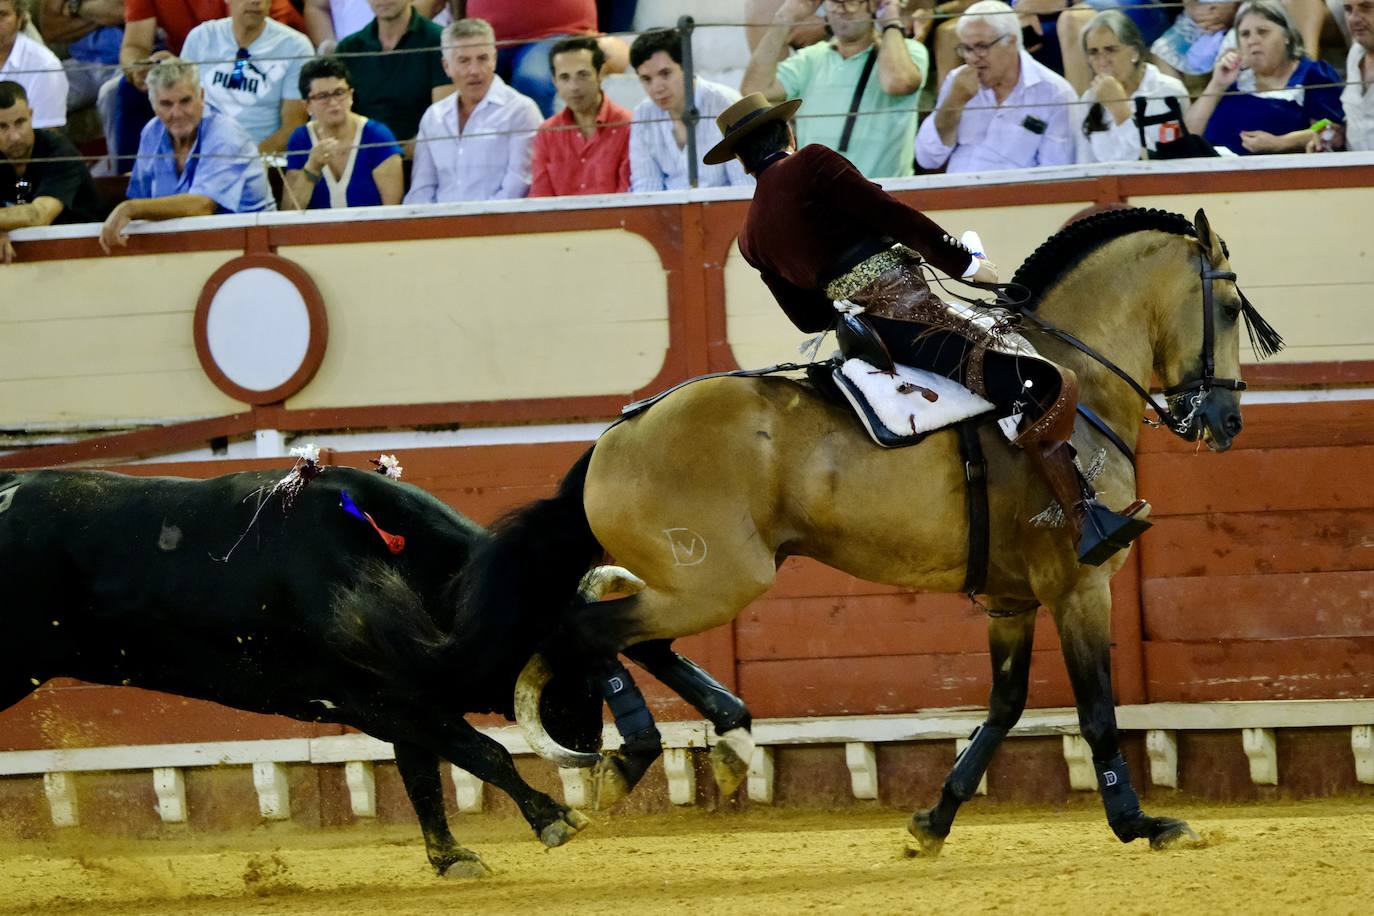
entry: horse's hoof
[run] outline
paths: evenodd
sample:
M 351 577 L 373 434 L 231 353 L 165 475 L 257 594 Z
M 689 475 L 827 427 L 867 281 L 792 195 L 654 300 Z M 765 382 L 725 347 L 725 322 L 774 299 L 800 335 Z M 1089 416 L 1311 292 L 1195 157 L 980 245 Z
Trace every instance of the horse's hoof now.
M 476 853 L 465 849 L 458 849 L 442 863 L 436 863 L 435 868 L 439 876 L 448 879 L 472 879 L 489 877 L 493 872 Z
M 574 809 L 567 809 L 562 815 L 560 819 L 549 824 L 541 830 L 539 836 L 541 843 L 548 848 L 553 848 L 563 845 L 575 836 L 580 831 L 590 824 L 590 818 Z
M 1149 837 L 1150 847 L 1155 850 L 1174 848 L 1188 848 L 1202 842 L 1201 838 L 1185 821 L 1163 817 L 1154 819 L 1155 823 L 1151 827 Z
M 605 810 L 624 798 L 629 794 L 631 786 L 613 756 L 603 755 L 602 759 L 593 767 L 591 776 L 593 805 L 594 810 Z
M 931 816 L 929 811 L 922 811 L 914 814 L 907 825 L 908 832 L 916 839 L 917 847 L 911 851 L 912 857 L 927 858 L 936 858 L 940 855 L 946 837 L 938 835 L 931 829 Z
M 731 798 L 748 775 L 749 763 L 753 755 L 755 743 L 751 733 L 746 728 L 740 727 L 725 732 L 711 749 L 710 758 L 714 778 L 722 798 Z

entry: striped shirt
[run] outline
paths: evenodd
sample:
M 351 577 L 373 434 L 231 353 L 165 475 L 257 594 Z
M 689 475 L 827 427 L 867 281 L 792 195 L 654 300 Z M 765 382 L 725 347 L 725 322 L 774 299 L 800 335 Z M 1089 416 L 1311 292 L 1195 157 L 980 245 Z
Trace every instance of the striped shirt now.
M 686 145 L 679 147 L 675 138 L 671 116 L 647 98 L 635 108 L 630 133 L 630 191 L 635 192 L 687 189 L 689 185 Z M 753 185 L 753 179 L 745 173 L 738 160 L 733 158 L 724 165 L 705 165 L 699 158 L 723 138 L 715 118 L 740 98 L 739 93 L 729 87 L 698 78 L 696 82 L 695 102 L 699 115 L 696 131 L 698 187 Z

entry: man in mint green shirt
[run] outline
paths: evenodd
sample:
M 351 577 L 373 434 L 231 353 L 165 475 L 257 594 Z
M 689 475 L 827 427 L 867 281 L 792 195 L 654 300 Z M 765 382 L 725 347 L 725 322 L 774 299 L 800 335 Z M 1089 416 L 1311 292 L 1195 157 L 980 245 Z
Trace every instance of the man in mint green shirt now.
M 814 14 L 817 0 L 785 0 L 768 31 L 753 53 L 741 85 L 741 93 L 762 92 L 772 102 L 799 97 L 805 100 L 796 117 L 795 132 L 799 147 L 816 142 L 841 152 L 868 178 L 912 176 L 918 97 L 926 78 L 929 57 L 924 46 L 906 37 L 899 0 L 824 0 L 823 11 L 833 39 L 806 47 L 785 58 L 787 37 L 793 25 Z M 871 58 L 872 65 L 854 118 L 849 117 L 854 94 Z M 850 134 L 842 148 L 847 121 Z

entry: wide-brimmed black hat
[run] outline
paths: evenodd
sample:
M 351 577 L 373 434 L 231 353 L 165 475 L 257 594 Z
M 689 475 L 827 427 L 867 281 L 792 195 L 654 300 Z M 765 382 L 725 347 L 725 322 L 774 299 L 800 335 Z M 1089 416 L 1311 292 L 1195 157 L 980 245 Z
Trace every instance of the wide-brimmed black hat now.
M 722 164 L 733 158 L 735 145 L 744 137 L 761 127 L 774 122 L 788 120 L 802 103 L 802 99 L 790 99 L 776 105 L 770 105 L 764 94 L 756 92 L 731 105 L 715 119 L 724 138 L 709 150 L 703 157 L 704 164 Z

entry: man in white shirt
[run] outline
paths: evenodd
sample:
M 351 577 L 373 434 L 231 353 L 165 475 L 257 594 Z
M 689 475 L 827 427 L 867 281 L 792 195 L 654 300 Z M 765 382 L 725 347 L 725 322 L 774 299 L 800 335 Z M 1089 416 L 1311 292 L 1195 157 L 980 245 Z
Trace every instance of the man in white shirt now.
M 0 0 L 0 81 L 13 81 L 24 88 L 32 113 L 32 126 L 36 128 L 64 127 L 66 121 L 68 81 L 61 62 L 51 51 L 24 33 L 29 21 L 27 0 Z
M 1346 117 L 1344 130 L 1346 148 L 1350 150 L 1374 150 L 1374 0 L 1344 0 L 1342 5 L 1352 42 L 1347 61 L 1346 86 L 1340 98 Z
M 969 7 L 957 22 L 958 52 L 966 63 L 949 74 L 940 90 L 936 110 L 922 124 L 917 135 L 916 160 L 924 169 L 944 167 L 950 173 L 1006 169 L 1073 163 L 1075 155 L 1069 115 L 1070 105 L 1078 99 L 1067 80 L 1032 59 L 1021 47 L 1021 28 L 1016 14 L 1002 0 L 981 0 Z
M 310 40 L 292 28 L 268 18 L 270 0 L 227 0 L 230 17 L 201 23 L 190 31 L 182 48 L 182 59 L 198 63 L 205 101 L 237 122 L 258 145 L 261 152 L 283 151 L 292 132 L 309 119 L 298 87 L 301 65 L 314 54 Z
M 630 60 L 649 98 L 639 104 L 633 112 L 630 136 L 630 191 L 635 192 L 685 189 L 690 186 L 687 156 L 687 129 L 683 119 L 686 100 L 684 74 L 681 64 L 681 42 L 677 30 L 665 29 L 642 33 L 631 46 Z M 706 165 L 701 161 L 706 152 L 723 139 L 715 118 L 740 99 L 739 93 L 729 87 L 698 78 L 695 82 L 694 100 L 699 116 L 695 131 L 698 187 L 753 185 L 753 180 L 734 157 L 724 164 Z
M 486 21 L 472 18 L 456 21 L 445 28 L 443 36 L 443 66 L 457 88 L 457 93 L 431 105 L 421 119 L 416 141 L 411 188 L 404 200 L 408 204 L 526 197 L 531 184 L 532 143 L 543 116 L 535 101 L 510 88 L 495 72 L 497 56 L 494 31 Z

